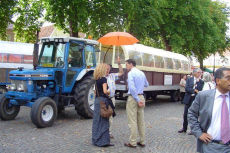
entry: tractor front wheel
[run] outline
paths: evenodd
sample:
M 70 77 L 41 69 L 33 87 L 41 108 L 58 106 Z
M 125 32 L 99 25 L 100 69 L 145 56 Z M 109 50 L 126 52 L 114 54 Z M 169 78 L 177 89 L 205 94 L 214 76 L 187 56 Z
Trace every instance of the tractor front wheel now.
M 4 94 L 1 94 L 0 97 L 0 118 L 3 120 L 11 120 L 15 119 L 15 118 L 18 114 L 20 110 L 20 106 L 10 104 L 9 99 L 6 98 Z
M 31 119 L 34 124 L 39 128 L 49 127 L 52 126 L 57 116 L 57 108 L 56 104 L 54 100 L 48 97 L 42 97 L 38 99 L 37 99 L 33 105 L 31 111 Z

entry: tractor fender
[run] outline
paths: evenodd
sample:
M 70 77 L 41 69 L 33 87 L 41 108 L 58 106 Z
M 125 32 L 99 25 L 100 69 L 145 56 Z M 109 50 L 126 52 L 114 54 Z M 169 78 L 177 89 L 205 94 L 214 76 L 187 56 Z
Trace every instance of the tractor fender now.
M 76 79 L 76 81 L 79 81 L 80 80 L 85 76 L 89 74 L 93 74 L 94 70 L 95 69 L 83 69 L 79 74 Z

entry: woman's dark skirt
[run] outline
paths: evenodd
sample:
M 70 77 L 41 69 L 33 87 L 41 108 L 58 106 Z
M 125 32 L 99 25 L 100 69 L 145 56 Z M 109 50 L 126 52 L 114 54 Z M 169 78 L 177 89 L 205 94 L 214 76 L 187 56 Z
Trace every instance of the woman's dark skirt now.
M 100 146 L 100 147 L 105 146 L 110 144 L 109 126 L 109 120 L 108 118 L 104 118 L 100 116 L 100 101 L 104 101 L 107 99 L 103 97 L 96 97 L 94 105 L 93 123 L 92 128 L 92 141 L 93 145 Z

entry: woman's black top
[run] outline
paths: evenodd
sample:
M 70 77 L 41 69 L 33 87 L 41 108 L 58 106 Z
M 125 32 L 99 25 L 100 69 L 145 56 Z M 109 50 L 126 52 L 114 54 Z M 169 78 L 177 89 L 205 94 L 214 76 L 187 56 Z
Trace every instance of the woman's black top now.
M 96 97 L 100 96 L 104 97 L 108 97 L 106 96 L 108 95 L 104 94 L 103 89 L 103 84 L 106 83 L 107 83 L 107 79 L 105 77 L 101 77 L 103 78 L 96 80 L 96 91 L 98 91 L 98 94 L 97 92 Z

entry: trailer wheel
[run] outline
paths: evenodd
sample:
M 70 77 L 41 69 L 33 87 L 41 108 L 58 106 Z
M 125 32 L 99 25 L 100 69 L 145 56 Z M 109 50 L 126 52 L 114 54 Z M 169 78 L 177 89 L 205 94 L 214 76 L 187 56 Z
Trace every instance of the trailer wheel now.
M 76 109 L 78 114 L 86 118 L 92 118 L 93 116 L 94 105 L 95 97 L 94 91 L 95 81 L 92 76 L 86 76 L 81 82 L 77 83 L 76 88 L 75 86 L 75 91 L 74 98 L 77 102 L 76 106 L 75 104 L 75 109 Z
M 62 113 L 65 109 L 65 107 L 63 106 L 58 106 L 57 110 L 58 108 L 58 114 Z
M 9 103 L 9 99 L 6 98 L 4 94 L 3 94 L 1 95 L 0 96 L 0 118 L 3 120 L 11 120 L 15 119 L 15 118 L 18 114 L 20 110 L 20 106 L 13 105 Z
M 31 111 L 31 119 L 34 124 L 39 128 L 49 127 L 52 126 L 57 116 L 57 108 L 56 104 L 54 100 L 48 97 L 42 97 L 38 99 L 37 99 L 33 105 Z
M 179 101 L 180 97 L 180 93 L 177 89 L 176 91 L 172 91 L 170 92 L 171 100 L 172 102 L 176 102 Z

